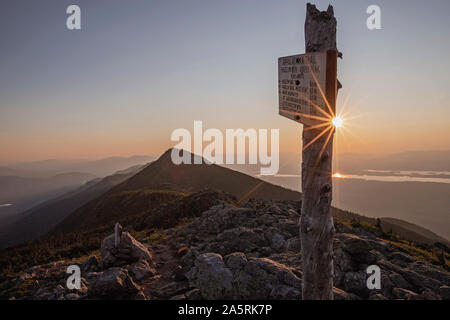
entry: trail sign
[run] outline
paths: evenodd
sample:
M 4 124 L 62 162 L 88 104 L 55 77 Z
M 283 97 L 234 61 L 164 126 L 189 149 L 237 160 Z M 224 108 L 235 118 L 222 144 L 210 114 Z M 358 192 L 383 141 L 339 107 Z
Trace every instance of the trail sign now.
M 328 84 L 336 80 L 336 64 L 337 52 L 333 50 L 319 52 L 314 52 L 278 58 L 279 103 L 279 114 L 295 121 L 308 125 L 312 125 L 324 122 L 323 118 L 331 117 L 330 108 L 335 104 L 326 103 L 325 97 L 334 96 L 336 92 L 327 92 L 328 88 L 333 89 Z M 327 98 L 327 102 L 331 101 Z
M 307 300 L 316 300 L 333 299 L 333 246 L 334 228 L 331 209 L 332 195 L 332 174 L 333 138 L 336 128 L 331 120 L 336 116 L 336 104 L 337 92 L 340 85 L 337 79 L 337 57 L 343 57 L 337 50 L 336 41 L 336 29 L 337 23 L 331 4 L 326 11 L 319 11 L 314 4 L 307 3 L 305 26 L 305 54 L 283 57 L 278 59 L 279 97 L 279 114 L 288 118 L 304 124 L 302 135 L 302 156 L 301 175 L 302 197 L 300 225 L 302 276 L 302 299 Z

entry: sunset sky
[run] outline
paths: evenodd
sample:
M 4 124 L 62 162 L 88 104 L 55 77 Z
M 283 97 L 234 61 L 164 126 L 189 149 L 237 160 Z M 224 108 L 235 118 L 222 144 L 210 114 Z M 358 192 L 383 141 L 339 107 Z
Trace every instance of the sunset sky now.
M 36 1 L 6 0 L 0 2 L 0 163 L 58 158 L 100 158 L 114 155 L 159 154 L 176 143 L 170 141 L 171 131 L 180 127 L 193 130 L 193 120 L 202 120 L 205 128 L 280 128 L 280 152 L 299 152 L 301 147 L 301 125 L 278 115 L 277 58 L 304 52 L 304 24 L 306 1 L 294 0 L 166 0 L 162 1 L 138 0 L 129 1 L 103 0 L 42 0 Z M 450 0 L 404 1 L 347 0 L 343 1 L 315 1 L 319 9 L 325 10 L 329 2 L 333 4 L 338 23 L 338 47 L 345 59 L 339 60 L 338 77 L 344 87 L 339 93 L 338 112 L 345 103 L 345 133 L 338 135 L 337 148 L 339 152 L 368 153 L 392 153 L 410 150 L 450 150 L 450 64 L 448 60 L 450 49 Z M 69 31 L 66 27 L 66 9 L 69 4 L 78 4 L 82 11 L 82 31 Z M 371 31 L 366 28 L 366 9 L 372 3 L 381 7 L 382 29 Z

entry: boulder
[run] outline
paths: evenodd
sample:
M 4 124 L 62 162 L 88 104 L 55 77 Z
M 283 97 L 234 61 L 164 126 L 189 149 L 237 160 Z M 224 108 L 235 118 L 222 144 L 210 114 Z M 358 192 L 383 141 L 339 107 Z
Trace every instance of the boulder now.
M 150 265 L 146 259 L 141 258 L 139 261 L 131 265 L 128 269 L 132 277 L 135 281 L 140 281 L 148 277 L 152 276 L 156 274 L 156 270 L 151 266 Z
M 369 300 L 388 300 L 383 294 L 379 293 L 374 293 L 369 296 Z
M 139 286 L 133 281 L 126 269 L 114 267 L 107 270 L 103 272 L 99 273 L 98 277 L 94 279 L 89 287 L 88 292 L 89 297 L 96 297 L 119 298 L 124 297 L 128 298 L 132 295 L 137 294 L 140 290 Z
M 226 268 L 221 255 L 214 253 L 206 253 L 198 256 L 194 262 L 194 266 L 186 275 L 190 282 L 191 286 L 199 288 L 202 296 L 207 299 L 222 299 L 229 296 L 232 289 L 232 283 L 233 275 L 230 269 Z
M 67 300 L 78 300 L 80 299 L 80 295 L 79 295 L 75 293 L 70 293 L 66 295 L 65 295 L 64 299 Z
M 166 299 L 174 296 L 184 294 L 189 288 L 187 281 L 179 282 L 174 281 L 176 282 L 171 282 L 167 284 L 160 288 L 159 289 L 157 295 L 162 298 L 166 298 Z
M 358 272 L 347 272 L 344 277 L 343 283 L 345 291 L 351 292 L 361 296 L 366 296 L 369 292 L 366 282 L 367 280 L 367 275 L 364 271 L 360 271 Z
M 86 273 L 89 272 L 94 272 L 99 271 L 100 267 L 100 263 L 98 259 L 95 255 L 91 255 L 87 260 L 82 263 L 81 268 L 82 272 Z
M 436 293 L 428 289 L 425 289 L 420 295 L 421 298 L 425 300 L 442 300 L 441 296 L 440 296 Z
M 334 287 L 333 288 L 333 292 L 334 300 L 359 300 L 358 296 L 357 296 L 354 294 L 346 292 L 338 288 Z
M 299 237 L 299 225 L 295 221 L 291 221 L 286 219 L 283 219 L 283 220 L 276 224 L 276 226 L 277 228 L 285 233 L 287 233 L 291 238 L 291 236 L 295 236 Z
M 112 266 L 120 266 L 129 263 L 137 262 L 141 258 L 146 260 L 151 263 L 152 259 L 152 256 L 145 246 L 138 241 L 134 238 L 127 232 L 122 232 L 120 236 L 120 241 L 116 247 L 115 240 L 115 234 L 112 234 L 104 239 L 102 242 L 100 252 L 101 250 L 102 264 L 104 268 Z
M 351 234 L 342 234 L 338 236 L 341 241 L 342 247 L 342 249 L 352 255 L 366 254 L 370 249 L 367 241 L 355 235 Z
M 279 229 L 273 227 L 269 227 L 265 232 L 265 237 L 268 241 L 272 250 L 279 252 L 284 251 L 286 248 L 286 241 L 284 236 L 280 231 Z
M 217 234 L 222 232 L 225 230 L 245 225 L 251 218 L 255 217 L 255 211 L 250 208 L 238 208 L 229 204 L 221 204 L 212 207 L 203 213 L 202 216 L 197 218 L 188 225 L 189 232 L 200 232 L 208 234 Z
M 450 286 L 441 286 L 439 289 L 439 294 L 443 300 L 450 300 Z
M 394 288 L 392 291 L 393 294 L 395 298 L 399 299 L 410 300 L 420 300 L 421 298 L 418 294 L 412 291 L 406 289 L 400 288 Z
M 237 252 L 223 257 L 215 253 L 207 253 L 199 255 L 195 262 L 195 266 L 190 271 L 187 276 L 191 285 L 199 289 L 202 297 L 205 299 L 300 299 L 301 295 L 301 280 L 294 274 L 290 268 L 269 259 L 263 258 L 248 258 L 243 252 Z
M 334 257 L 333 261 L 334 265 L 334 285 L 339 286 L 339 287 L 343 285 L 344 278 L 346 273 L 355 270 L 355 264 L 352 259 L 350 255 L 346 252 L 342 250 L 343 249 L 339 247 L 334 250 Z
M 199 289 L 193 289 L 189 291 L 185 294 L 187 300 L 201 300 L 202 298 L 201 293 Z
M 395 272 L 391 272 L 388 276 L 389 279 L 392 283 L 394 287 L 397 287 L 412 290 L 413 288 L 410 283 L 405 280 L 404 277 L 399 274 Z
M 414 258 L 404 253 L 400 252 L 394 252 L 387 256 L 387 257 L 390 261 L 392 263 L 398 266 L 403 267 L 407 267 L 410 263 L 414 262 Z

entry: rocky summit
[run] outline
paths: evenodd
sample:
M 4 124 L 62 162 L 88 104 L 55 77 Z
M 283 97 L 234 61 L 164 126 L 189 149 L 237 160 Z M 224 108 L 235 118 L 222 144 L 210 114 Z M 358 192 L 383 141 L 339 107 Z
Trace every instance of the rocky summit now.
M 208 299 L 302 299 L 301 243 L 299 237 L 300 201 L 257 201 L 253 200 L 239 206 L 226 203 L 212 206 L 197 217 L 165 230 L 153 230 L 141 237 L 140 242 L 124 230 L 106 237 L 100 246 L 100 254 L 87 257 L 79 261 L 60 261 L 33 267 L 21 274 L 2 283 L 0 289 L 3 296 L 13 296 L 12 299 L 185 299 L 189 300 Z M 383 238 L 381 230 L 335 220 L 334 263 L 334 299 L 358 300 L 363 299 L 399 299 L 414 300 L 419 299 L 450 300 L 450 274 L 445 266 L 434 265 L 422 258 L 411 254 L 406 244 Z M 69 290 L 66 286 L 67 277 L 66 268 L 72 264 L 80 265 L 81 272 L 81 288 Z M 367 289 L 368 274 L 366 269 L 371 265 L 377 265 L 381 271 L 381 289 Z

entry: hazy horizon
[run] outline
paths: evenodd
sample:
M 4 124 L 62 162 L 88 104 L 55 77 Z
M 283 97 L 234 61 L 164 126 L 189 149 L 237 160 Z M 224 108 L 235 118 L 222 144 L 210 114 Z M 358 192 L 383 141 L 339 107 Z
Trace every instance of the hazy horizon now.
M 71 158 L 67 157 L 51 158 L 25 159 L 20 159 L 13 161 L 0 161 L 0 166 L 6 167 L 9 165 L 16 165 L 25 163 L 29 163 L 51 161 L 95 161 L 116 158 L 124 158 L 147 157 L 158 157 L 168 150 L 172 148 L 172 146 L 164 149 L 161 152 L 153 154 L 127 154 L 123 155 L 117 154 L 112 154 L 99 157 L 94 157 L 90 158 L 81 156 L 76 158 L 75 157 Z M 384 153 L 368 153 L 348 152 L 340 153 L 341 156 L 355 156 L 376 157 L 381 156 L 386 157 L 403 154 L 414 153 L 441 152 L 450 152 L 450 149 L 443 149 L 441 150 L 408 150 L 400 152 L 394 153 L 382 154 Z M 295 150 L 293 151 L 279 152 L 280 155 L 285 154 L 290 154 L 301 155 L 301 150 Z M 449 167 L 450 170 L 450 164 Z
M 0 35 L 3 41 L 0 56 L 0 146 L 0 163 L 67 158 L 101 159 L 111 155 L 160 154 L 175 144 L 170 141 L 170 133 L 177 128 L 192 130 L 194 120 L 203 120 L 205 128 L 280 128 L 280 152 L 300 152 L 302 126 L 278 115 L 277 84 L 277 57 L 304 52 L 303 27 L 306 1 L 230 1 L 224 2 L 193 0 L 188 2 L 136 0 L 124 7 L 121 1 L 76 1 L 82 11 L 82 30 L 68 31 L 65 25 L 67 7 L 72 2 L 53 0 L 34 2 L 20 0 L 0 3 Z M 429 4 L 410 0 L 407 5 L 396 2 L 381 1 L 382 29 L 370 31 L 366 26 L 366 10 L 371 1 L 319 1 L 314 1 L 322 11 L 331 3 L 338 21 L 338 47 L 344 58 L 339 60 L 338 77 L 344 87 L 339 93 L 337 110 L 344 113 L 344 128 L 335 137 L 336 153 L 387 154 L 413 150 L 450 150 L 450 97 L 447 88 L 450 78 L 450 65 L 447 60 L 450 44 L 447 40 L 450 24 L 446 16 L 450 9 L 449 1 L 433 1 L 433 10 L 427 10 Z

